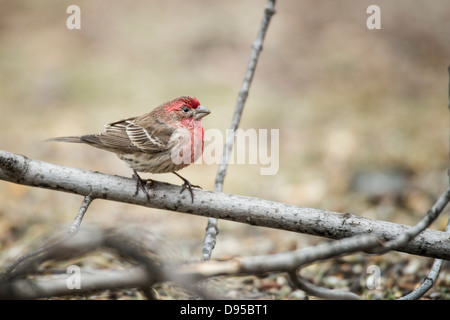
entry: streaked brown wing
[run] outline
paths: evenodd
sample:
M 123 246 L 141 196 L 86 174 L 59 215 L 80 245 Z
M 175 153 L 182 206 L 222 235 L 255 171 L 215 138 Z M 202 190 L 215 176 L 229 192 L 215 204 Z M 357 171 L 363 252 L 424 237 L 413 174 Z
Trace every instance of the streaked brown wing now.
M 166 126 L 155 126 L 163 128 L 157 131 L 151 126 L 145 128 L 137 123 L 135 122 L 136 118 L 128 118 L 126 119 L 111 123 L 105 126 L 105 132 L 96 136 L 105 147 L 115 148 L 127 150 L 130 152 L 142 151 L 141 152 L 154 153 L 168 150 L 167 144 L 174 129 Z
M 100 134 L 92 135 L 87 135 L 80 137 L 83 141 L 97 147 L 114 151 L 119 150 L 130 153 L 139 151 L 141 150 L 132 144 L 126 132 L 126 125 L 130 122 L 136 118 L 132 118 L 128 118 L 105 125 L 105 132 Z

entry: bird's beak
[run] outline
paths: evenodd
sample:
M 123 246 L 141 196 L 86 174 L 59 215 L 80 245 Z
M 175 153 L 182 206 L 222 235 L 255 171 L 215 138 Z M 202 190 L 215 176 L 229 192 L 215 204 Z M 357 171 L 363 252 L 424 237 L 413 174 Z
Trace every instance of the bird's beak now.
M 194 116 L 196 120 L 199 120 L 206 116 L 210 113 L 210 110 L 205 107 L 201 105 L 195 109 L 195 114 Z

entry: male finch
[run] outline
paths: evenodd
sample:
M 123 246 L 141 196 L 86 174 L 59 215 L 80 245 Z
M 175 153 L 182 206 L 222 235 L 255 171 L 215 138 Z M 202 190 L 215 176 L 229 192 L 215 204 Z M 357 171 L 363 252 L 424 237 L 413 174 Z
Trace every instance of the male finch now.
M 133 176 L 137 181 L 136 194 L 141 187 L 149 200 L 149 196 L 146 186 L 146 181 L 140 178 L 137 172 L 160 173 L 167 173 L 171 172 L 181 178 L 184 182 L 181 192 L 188 188 L 193 202 L 193 196 L 192 187 L 197 187 L 175 172 L 194 162 L 200 157 L 203 151 L 204 139 L 204 131 L 200 120 L 211 112 L 202 106 L 196 98 L 182 96 L 160 105 L 150 112 L 137 117 L 133 117 L 107 124 L 103 133 L 90 135 L 61 137 L 47 140 L 77 143 L 84 143 L 102 149 L 116 153 L 120 159 L 126 162 L 133 170 Z

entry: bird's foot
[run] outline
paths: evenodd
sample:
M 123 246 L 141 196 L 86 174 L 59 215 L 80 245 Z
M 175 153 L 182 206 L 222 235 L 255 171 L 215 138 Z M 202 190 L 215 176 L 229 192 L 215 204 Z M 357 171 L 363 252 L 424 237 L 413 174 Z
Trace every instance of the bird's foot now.
M 190 193 L 191 197 L 191 198 L 192 204 L 194 199 L 194 195 L 192 189 L 193 188 L 197 188 L 202 189 L 200 186 L 191 184 L 189 181 L 175 172 L 172 172 L 176 175 L 181 179 L 182 179 L 184 183 L 183 182 L 182 188 L 180 192 L 181 193 L 186 189 L 188 189 Z
M 136 190 L 134 196 L 137 196 L 139 192 L 139 188 L 140 189 L 144 192 L 149 202 L 150 200 L 150 195 L 148 191 L 148 182 L 152 183 L 154 181 L 150 179 L 142 179 L 134 169 L 133 171 L 133 176 L 132 176 L 136 181 Z

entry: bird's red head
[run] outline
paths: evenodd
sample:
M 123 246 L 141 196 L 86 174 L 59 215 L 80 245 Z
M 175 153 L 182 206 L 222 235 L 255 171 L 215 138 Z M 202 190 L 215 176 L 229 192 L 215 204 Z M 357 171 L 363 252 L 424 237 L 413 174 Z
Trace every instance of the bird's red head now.
M 189 128 L 193 127 L 195 123 L 199 122 L 202 118 L 210 113 L 208 109 L 202 106 L 197 99 L 192 97 L 187 96 L 183 96 L 172 100 L 164 104 L 159 107 L 165 110 L 163 117 L 167 118 L 170 124 L 176 127 L 182 127 Z
M 187 96 L 183 96 L 176 98 L 164 104 L 167 112 L 178 111 L 182 110 L 183 106 L 191 109 L 197 109 L 200 105 L 200 103 L 196 98 Z

